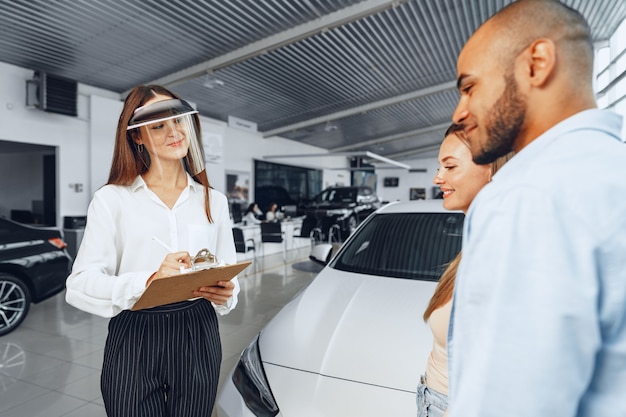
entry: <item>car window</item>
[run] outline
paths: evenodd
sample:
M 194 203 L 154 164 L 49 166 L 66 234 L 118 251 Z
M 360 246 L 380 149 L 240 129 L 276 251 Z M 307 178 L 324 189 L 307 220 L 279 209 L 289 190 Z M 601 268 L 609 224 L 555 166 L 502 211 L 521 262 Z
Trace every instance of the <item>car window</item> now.
M 328 200 L 329 196 L 329 191 L 324 191 L 315 197 L 315 202 L 320 203 Z
M 447 265 L 461 249 L 461 244 L 464 215 L 460 213 L 390 213 L 375 215 L 365 224 L 341 251 L 330 266 L 344 271 L 374 275 L 420 280 L 437 281 Z
M 356 191 L 352 189 L 329 189 L 324 191 L 318 196 L 316 200 L 318 203 L 325 202 L 331 202 L 338 203 L 345 202 L 349 203 L 355 201 Z
M 346 202 L 348 203 L 352 202 L 356 200 L 356 190 L 352 189 L 336 189 L 338 190 L 334 190 L 334 192 L 332 196 L 330 201 L 337 202 Z

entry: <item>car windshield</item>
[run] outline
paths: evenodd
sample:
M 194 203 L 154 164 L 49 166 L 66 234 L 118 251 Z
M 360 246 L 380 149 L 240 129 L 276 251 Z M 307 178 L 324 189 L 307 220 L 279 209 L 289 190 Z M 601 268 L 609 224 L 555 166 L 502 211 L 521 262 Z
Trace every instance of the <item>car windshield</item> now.
M 347 189 L 332 189 L 326 190 L 319 195 L 316 202 L 321 202 L 350 203 L 356 201 L 357 190 L 355 189 L 345 188 Z
M 390 213 L 388 214 L 378 214 L 372 217 L 344 248 L 330 266 L 334 268 L 345 271 L 365 274 L 418 280 L 437 281 L 447 265 L 461 249 L 461 244 L 464 215 L 460 213 Z

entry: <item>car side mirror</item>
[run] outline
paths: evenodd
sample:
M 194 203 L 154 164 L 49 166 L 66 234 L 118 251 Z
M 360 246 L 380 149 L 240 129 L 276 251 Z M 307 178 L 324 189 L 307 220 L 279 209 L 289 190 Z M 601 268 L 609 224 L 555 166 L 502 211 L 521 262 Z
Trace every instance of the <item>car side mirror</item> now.
M 332 256 L 332 252 L 333 248 L 332 244 L 327 244 L 321 243 L 323 244 L 318 244 L 313 247 L 309 256 L 310 260 L 315 262 L 324 266 L 328 264 Z

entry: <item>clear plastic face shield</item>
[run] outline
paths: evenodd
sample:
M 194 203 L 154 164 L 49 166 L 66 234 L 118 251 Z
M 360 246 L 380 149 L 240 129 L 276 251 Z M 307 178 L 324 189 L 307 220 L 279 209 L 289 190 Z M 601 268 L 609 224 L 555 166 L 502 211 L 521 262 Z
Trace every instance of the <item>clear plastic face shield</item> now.
M 149 169 L 163 169 L 168 165 L 176 162 L 185 164 L 192 177 L 205 170 L 204 158 L 201 140 L 194 115 L 199 113 L 185 101 L 177 99 L 169 99 L 151 103 L 136 109 L 126 131 L 136 130 L 136 135 L 132 135 L 140 157 Z

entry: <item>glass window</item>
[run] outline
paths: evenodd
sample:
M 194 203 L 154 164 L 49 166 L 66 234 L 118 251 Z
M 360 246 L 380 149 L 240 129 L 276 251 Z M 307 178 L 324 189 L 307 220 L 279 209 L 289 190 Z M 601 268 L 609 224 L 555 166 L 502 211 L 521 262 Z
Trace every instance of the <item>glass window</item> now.
M 608 47 L 605 47 L 598 49 L 596 56 L 597 64 L 597 68 L 599 72 L 604 71 L 608 66 L 611 60 L 610 55 L 610 48 Z
M 611 59 L 615 59 L 620 53 L 626 49 L 626 20 L 624 20 L 616 30 L 610 38 L 609 43 L 610 41 L 611 55 Z
M 626 71 L 626 53 L 623 54 L 623 55 L 619 57 L 615 63 L 615 66 L 614 73 L 618 76 L 624 72 Z
M 608 107 L 609 105 L 608 95 L 603 95 L 603 96 L 598 98 L 597 100 L 597 104 L 600 109 L 604 109 Z
M 266 205 L 272 202 L 276 202 L 280 205 L 297 204 L 304 200 L 309 200 L 321 191 L 322 179 L 322 171 L 319 170 L 273 163 L 263 161 L 255 160 L 255 171 L 254 175 L 255 193 L 255 201 L 260 204 L 265 203 L 260 209 L 266 210 Z M 269 189 L 274 189 L 276 196 L 271 196 L 267 194 Z M 282 198 L 278 193 L 285 194 Z M 279 198 L 279 201 L 272 201 Z
M 610 81 L 610 75 L 608 70 L 599 75 L 597 78 L 597 91 L 600 91 L 607 87 Z
M 437 281 L 447 265 L 461 249 L 464 214 L 460 213 L 390 213 L 374 215 L 343 249 L 330 266 L 343 271 L 372 275 L 418 280 Z

